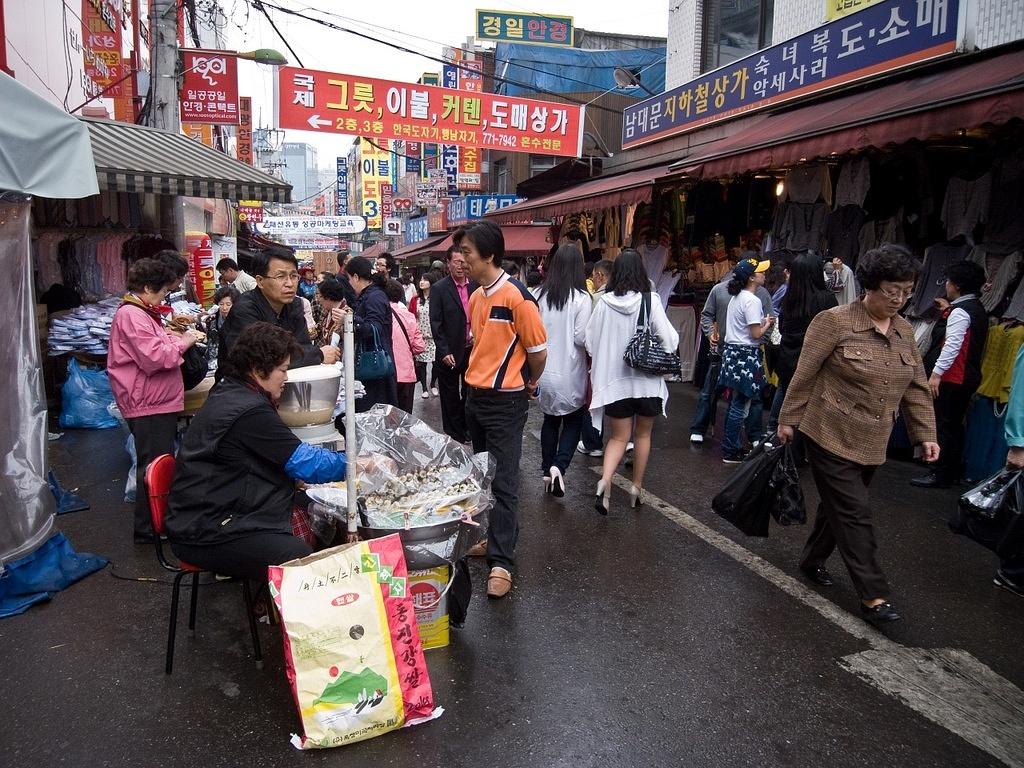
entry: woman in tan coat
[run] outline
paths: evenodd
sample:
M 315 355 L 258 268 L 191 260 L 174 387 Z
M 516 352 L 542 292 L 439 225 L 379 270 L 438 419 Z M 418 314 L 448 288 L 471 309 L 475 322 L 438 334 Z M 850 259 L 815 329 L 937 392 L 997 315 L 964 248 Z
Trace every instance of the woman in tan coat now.
M 868 488 L 877 467 L 885 462 L 886 449 L 896 415 L 902 412 L 912 443 L 921 446 L 925 461 L 934 462 L 939 457 L 932 400 L 911 325 L 897 313 L 911 295 L 921 264 L 903 246 L 885 244 L 865 254 L 857 265 L 857 278 L 865 293 L 858 301 L 819 313 L 808 328 L 796 371 L 788 389 L 779 419 L 778 438 L 784 443 L 792 439 L 797 428 L 805 438 L 813 476 L 821 498 L 813 529 L 802 553 L 800 569 L 814 582 L 827 587 L 833 581 L 823 565 L 837 547 L 861 598 L 862 616 L 873 625 L 897 620 L 901 617 L 889 601 L 890 589 L 878 562 Z

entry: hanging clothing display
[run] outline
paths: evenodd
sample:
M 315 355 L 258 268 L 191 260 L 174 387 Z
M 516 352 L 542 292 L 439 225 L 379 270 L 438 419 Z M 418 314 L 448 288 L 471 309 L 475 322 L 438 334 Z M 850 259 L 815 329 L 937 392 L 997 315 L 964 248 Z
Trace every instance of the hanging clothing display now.
M 820 253 L 830 208 L 824 203 L 805 204 L 787 201 L 779 206 L 773 231 L 775 248 L 786 248 L 794 250 L 812 250 Z
M 990 313 L 994 311 L 1002 301 L 1012 281 L 1019 271 L 1022 260 L 1022 253 L 1018 251 L 1005 255 L 990 252 L 986 245 L 974 246 L 969 258 L 985 268 L 988 285 L 988 289 L 983 291 L 981 298 L 982 303 Z
M 860 251 L 860 245 L 859 236 L 865 220 L 865 214 L 858 204 L 847 204 L 837 208 L 829 214 L 825 231 L 825 255 L 830 258 L 838 258 L 855 269 Z
M 1024 341 L 1024 325 L 1010 324 L 1003 323 L 990 328 L 982 363 L 982 381 L 977 391 L 978 395 L 988 397 L 1004 405 L 1008 401 L 1015 360 L 1020 348 Z
M 1013 154 L 996 160 L 993 165 L 992 174 L 992 191 L 984 237 L 985 246 L 993 252 L 1008 253 L 1024 247 L 1024 216 L 1021 215 L 1024 210 L 1024 149 Z
M 907 311 L 910 315 L 918 317 L 933 314 L 935 299 L 945 296 L 946 273 L 951 264 L 967 259 L 972 248 L 967 244 L 960 245 L 938 244 L 926 249 L 922 271 L 917 280 L 914 293 Z
M 865 155 L 854 158 L 843 164 L 840 172 L 835 195 L 834 206 L 837 211 L 846 206 L 856 206 L 859 210 L 863 206 L 870 187 L 871 177 L 869 160 Z
M 828 165 L 819 164 L 794 167 L 788 172 L 784 180 L 784 186 L 782 200 L 802 204 L 812 204 L 822 199 L 830 207 L 832 202 L 832 188 Z
M 858 240 L 859 250 L 859 255 L 862 256 L 868 251 L 883 243 L 904 243 L 904 237 L 902 225 L 903 215 L 901 208 L 894 216 L 884 219 L 866 222 L 861 229 Z
M 987 217 L 992 185 L 992 173 L 986 173 L 973 181 L 953 176 L 948 183 L 940 218 L 945 225 L 947 238 L 952 239 L 960 235 L 972 238 L 977 225 L 985 221 Z
M 968 414 L 964 446 L 964 478 L 969 486 L 993 475 L 1005 466 L 1008 449 L 1005 437 L 1005 422 L 1006 406 L 988 397 L 979 396 Z

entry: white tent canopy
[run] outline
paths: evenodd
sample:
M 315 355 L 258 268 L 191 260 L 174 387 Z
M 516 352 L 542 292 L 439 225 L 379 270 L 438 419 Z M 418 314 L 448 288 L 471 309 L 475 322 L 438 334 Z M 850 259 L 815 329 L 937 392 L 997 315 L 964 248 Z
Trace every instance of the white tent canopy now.
M 79 120 L 34 93 L 4 73 L 0 71 L 0 100 L 5 116 L 0 122 L 0 190 L 8 190 L 47 198 L 80 198 L 98 194 L 99 188 L 88 127 Z

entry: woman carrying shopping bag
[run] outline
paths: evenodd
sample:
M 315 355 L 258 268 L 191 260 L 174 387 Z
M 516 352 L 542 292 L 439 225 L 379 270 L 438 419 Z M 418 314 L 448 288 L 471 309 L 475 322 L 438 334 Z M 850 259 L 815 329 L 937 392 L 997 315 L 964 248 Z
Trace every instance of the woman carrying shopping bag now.
M 416 318 L 425 346 L 423 351 L 415 356 L 415 366 L 417 379 L 422 388 L 422 398 L 427 399 L 432 394 L 438 397 L 437 380 L 437 370 L 435 364 L 436 348 L 432 334 L 430 319 L 430 295 L 432 287 L 441 277 L 439 273 L 431 271 L 424 274 L 418 281 L 416 293 L 410 301 L 408 306 L 409 310 Z M 430 375 L 428 384 L 427 365 L 430 364 Z
M 392 343 L 395 359 L 398 407 L 411 415 L 413 408 L 415 387 L 417 380 L 414 363 L 415 355 L 423 352 L 425 346 L 416 319 L 404 305 L 404 286 L 398 281 L 393 279 L 388 281 L 385 291 L 389 300 L 393 318 Z
M 392 317 L 390 303 L 384 289 L 388 279 L 386 275 L 375 271 L 369 259 L 357 256 L 347 262 L 345 269 L 357 297 L 353 313 L 355 323 L 359 357 L 356 367 L 356 376 L 365 386 L 365 396 L 357 400 L 356 411 L 363 412 L 378 404 L 398 405 L 397 394 L 397 382 L 392 341 Z M 367 361 L 374 361 L 374 365 L 369 365 Z
M 539 402 L 544 418 L 541 434 L 542 463 L 545 491 L 559 498 L 565 495 L 566 484 L 564 478 L 581 434 L 584 419 L 587 413 L 586 402 L 588 379 L 587 361 L 585 347 L 587 326 L 590 319 L 593 301 L 586 289 L 582 258 L 577 247 L 565 245 L 559 247 L 548 265 L 548 274 L 538 297 L 540 313 L 548 337 L 548 355 L 545 369 L 539 383 Z

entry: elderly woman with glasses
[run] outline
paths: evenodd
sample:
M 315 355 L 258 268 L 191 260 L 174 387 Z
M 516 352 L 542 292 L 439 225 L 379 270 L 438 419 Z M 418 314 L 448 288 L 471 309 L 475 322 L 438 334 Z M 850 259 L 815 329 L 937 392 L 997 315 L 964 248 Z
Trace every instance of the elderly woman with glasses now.
M 797 428 L 805 439 L 812 472 L 821 499 L 813 528 L 802 554 L 800 568 L 810 580 L 825 587 L 833 584 L 824 562 L 837 547 L 860 597 L 862 617 L 876 625 L 897 620 L 901 617 L 889 601 L 891 591 L 878 562 L 868 487 L 876 470 L 885 460 L 888 441 L 897 415 L 902 412 L 912 443 L 920 445 L 925 461 L 935 462 L 939 454 L 931 394 L 911 325 L 897 313 L 911 295 L 921 264 L 901 245 L 884 244 L 861 257 L 855 274 L 865 293 L 858 301 L 819 313 L 810 324 L 779 418 L 778 437 L 784 443 L 792 440 Z

